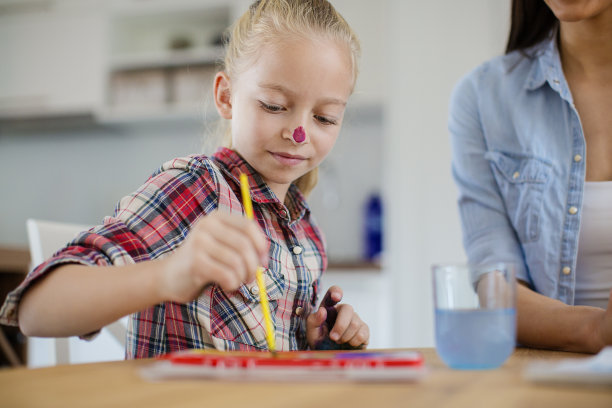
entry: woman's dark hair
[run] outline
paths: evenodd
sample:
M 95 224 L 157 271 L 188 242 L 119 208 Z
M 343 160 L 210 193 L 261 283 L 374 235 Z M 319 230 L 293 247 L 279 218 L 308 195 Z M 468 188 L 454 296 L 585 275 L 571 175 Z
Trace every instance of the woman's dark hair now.
M 512 0 L 511 25 L 510 32 L 506 49 L 506 54 L 516 50 L 523 50 L 532 46 L 542 41 L 548 36 L 552 29 L 557 27 L 559 22 L 553 13 L 543 0 Z

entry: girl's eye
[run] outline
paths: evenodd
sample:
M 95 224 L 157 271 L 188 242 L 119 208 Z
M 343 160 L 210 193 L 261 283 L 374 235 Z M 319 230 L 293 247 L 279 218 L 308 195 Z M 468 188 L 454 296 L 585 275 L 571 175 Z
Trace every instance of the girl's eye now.
M 260 104 L 262 108 L 270 112 L 279 112 L 283 110 L 283 107 L 276 105 L 274 105 L 268 104 L 262 101 L 259 101 Z
M 325 125 L 336 125 L 337 123 L 337 121 L 333 119 L 328 118 L 320 115 L 316 115 L 314 116 L 316 120 Z

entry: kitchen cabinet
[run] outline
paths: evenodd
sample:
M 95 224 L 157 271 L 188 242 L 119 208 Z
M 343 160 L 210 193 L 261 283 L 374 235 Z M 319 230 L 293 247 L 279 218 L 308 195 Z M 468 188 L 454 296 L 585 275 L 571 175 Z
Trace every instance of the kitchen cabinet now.
M 109 57 L 107 67 L 105 104 L 98 117 L 105 123 L 117 123 L 165 118 L 190 118 L 201 119 L 203 103 L 210 94 L 214 75 L 217 69 L 217 64 L 223 56 L 222 33 L 230 23 L 231 2 L 211 1 L 151 1 L 146 3 L 130 1 L 116 1 L 109 13 Z
M 98 116 L 103 123 L 114 123 L 166 119 L 200 119 L 208 117 L 216 117 L 211 98 L 212 79 L 223 54 L 221 36 L 225 28 L 246 10 L 251 1 L 239 0 L 182 0 L 178 1 L 152 0 L 145 2 L 133 0 L 115 0 L 109 14 L 109 60 L 107 66 L 107 92 L 104 107 Z M 360 74 L 351 104 L 358 109 L 374 110 L 379 111 L 383 100 L 384 90 L 381 79 L 382 49 L 382 27 L 385 9 L 381 3 L 332 0 L 332 4 L 346 17 L 360 38 L 363 52 L 360 62 Z
M 102 102 L 103 96 L 104 53 L 106 37 L 104 16 L 100 1 L 26 1 L 3 3 L 0 8 L 0 54 L 2 58 L 0 65 L 0 119 L 12 119 L 81 114 L 89 114 Z
M 119 123 L 176 118 L 202 119 L 212 112 L 212 102 L 205 102 L 210 96 L 213 75 L 222 56 L 221 35 L 224 29 L 247 8 L 250 2 L 243 0 L 111 0 L 24 0 L 0 2 L 0 56 L 0 121 L 88 115 L 103 123 Z M 384 91 L 380 78 L 381 50 L 384 7 L 377 2 L 353 2 L 346 0 L 331 0 L 337 9 L 347 18 L 361 39 L 363 54 L 360 63 L 361 72 L 351 104 L 375 110 L 382 103 Z

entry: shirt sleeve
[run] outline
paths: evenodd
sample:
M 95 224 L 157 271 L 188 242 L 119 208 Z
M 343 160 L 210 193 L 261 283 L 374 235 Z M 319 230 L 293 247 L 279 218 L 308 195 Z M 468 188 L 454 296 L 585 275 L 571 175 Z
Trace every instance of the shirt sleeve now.
M 478 71 L 474 71 L 459 82 L 452 93 L 449 109 L 449 128 L 452 150 L 452 174 L 459 191 L 458 206 L 462 227 L 464 248 L 470 263 L 479 264 L 498 262 L 511 262 L 516 265 L 516 277 L 531 284 L 525 264 L 523 252 L 515 231 L 507 214 L 502 196 L 497 184 L 489 162 L 485 156 L 487 149 L 478 93 Z
M 114 216 L 105 218 L 102 224 L 80 234 L 51 257 L 31 271 L 17 288 L 9 293 L 0 311 L 0 323 L 18 326 L 18 306 L 22 296 L 31 285 L 57 267 L 64 264 L 79 264 L 91 266 L 125 265 L 158 258 L 176 248 L 186 237 L 192 224 L 202 215 L 214 210 L 217 206 L 218 184 L 209 162 L 193 157 L 172 160 L 164 164 L 148 181 L 135 192 L 121 199 L 115 210 Z

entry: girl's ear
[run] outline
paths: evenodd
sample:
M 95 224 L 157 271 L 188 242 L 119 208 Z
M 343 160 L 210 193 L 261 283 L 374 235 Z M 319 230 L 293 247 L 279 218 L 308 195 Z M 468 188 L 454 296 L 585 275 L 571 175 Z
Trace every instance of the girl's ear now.
M 216 108 L 221 117 L 225 119 L 232 119 L 231 89 L 230 84 L 230 80 L 226 73 L 221 71 L 215 75 L 214 82 L 214 99 Z

